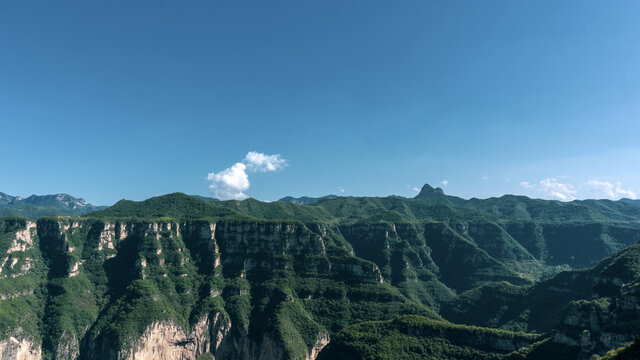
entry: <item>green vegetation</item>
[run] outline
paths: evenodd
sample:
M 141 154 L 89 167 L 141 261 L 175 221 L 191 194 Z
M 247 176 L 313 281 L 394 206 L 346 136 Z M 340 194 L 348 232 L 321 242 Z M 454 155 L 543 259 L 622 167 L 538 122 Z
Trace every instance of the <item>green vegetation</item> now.
M 14 243 L 16 232 L 27 230 L 27 220 L 23 218 L 6 218 L 0 220 L 0 266 L 0 315 L 0 342 L 10 336 L 15 335 L 17 329 L 21 329 L 21 335 L 38 342 L 42 340 L 39 329 L 39 323 L 43 316 L 45 302 L 44 301 L 45 296 L 46 268 L 42 262 L 38 261 L 40 254 L 38 246 L 38 239 L 34 228 L 32 231 L 34 246 L 25 245 L 26 250 L 8 252 Z
M 123 200 L 111 207 L 76 218 L 41 216 L 32 232 L 33 246 L 16 246 L 16 233 L 28 227 L 25 217 L 0 219 L 0 340 L 17 335 L 43 344 L 43 359 L 71 358 L 75 352 L 90 359 L 89 349 L 113 349 L 125 353 L 152 324 L 160 322 L 178 325 L 192 338 L 194 328 L 204 317 L 215 318 L 232 347 L 206 348 L 201 358 L 240 358 L 253 355 L 239 352 L 241 347 L 256 353 L 268 342 L 286 359 L 304 359 L 319 340 L 333 339 L 320 358 L 371 359 L 535 359 L 576 358 L 583 331 L 606 331 L 622 338 L 640 330 L 640 316 L 631 307 L 640 301 L 640 245 L 631 245 L 640 240 L 639 206 L 625 202 L 593 201 L 559 203 L 512 196 L 482 200 L 466 200 L 445 195 L 441 190 L 425 186 L 415 200 L 397 197 L 327 198 L 300 205 L 288 202 L 220 201 L 176 193 L 137 202 Z M 602 354 L 604 345 L 593 339 L 594 352 Z M 591 319 L 597 319 L 598 325 L 591 329 Z
M 541 332 L 548 331 L 555 327 L 569 304 L 582 299 L 621 297 L 621 284 L 627 284 L 624 288 L 630 291 L 640 275 L 640 245 L 636 244 L 604 260 L 597 266 L 587 270 L 575 270 L 562 272 L 554 277 L 540 282 L 532 286 L 515 286 L 509 282 L 490 284 L 464 292 L 441 308 L 441 313 L 447 320 L 481 326 L 495 327 L 514 330 Z M 629 313 L 624 316 L 629 319 Z
M 388 321 L 368 322 L 348 327 L 339 333 L 319 359 L 332 359 L 336 358 L 347 359 L 387 360 L 398 359 L 474 359 L 513 359 L 517 358 L 508 354 L 538 340 L 539 336 L 535 335 L 461 325 L 457 325 L 442 321 L 429 319 L 413 315 L 407 315 Z
M 121 200 L 109 208 L 85 215 L 92 218 L 105 219 L 187 219 L 216 218 L 232 216 L 241 217 L 239 213 L 229 209 L 217 206 L 217 202 L 209 202 L 180 193 L 175 193 L 156 197 L 140 202 L 136 202 L 128 200 Z
M 636 360 L 640 358 L 640 338 L 636 337 L 634 341 L 626 346 L 621 347 L 615 350 L 611 350 L 607 352 L 603 357 L 597 357 L 593 360 Z

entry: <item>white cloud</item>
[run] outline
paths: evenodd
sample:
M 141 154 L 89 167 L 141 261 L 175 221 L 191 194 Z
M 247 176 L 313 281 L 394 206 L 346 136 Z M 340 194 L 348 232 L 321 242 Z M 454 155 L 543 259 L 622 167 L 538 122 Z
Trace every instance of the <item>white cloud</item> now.
M 637 199 L 637 198 L 636 194 L 632 191 L 631 190 L 617 189 L 616 192 L 619 197 L 620 198 L 624 198 Z
M 485 181 L 489 179 L 489 175 L 485 173 L 483 173 L 482 177 L 481 175 L 482 180 L 486 180 Z
M 618 181 L 614 184 L 610 182 L 600 181 L 596 179 L 593 179 L 587 182 L 588 187 L 591 191 L 591 192 L 596 194 L 596 196 L 603 196 L 607 198 L 614 199 L 619 199 L 624 197 L 634 199 L 636 199 L 636 195 L 633 191 L 621 188 L 622 183 Z
M 556 199 L 564 201 L 574 200 L 578 198 L 584 199 L 587 198 L 606 198 L 616 200 L 624 197 L 633 199 L 637 199 L 636 193 L 631 190 L 622 188 L 622 183 L 618 181 L 614 183 L 610 182 L 593 179 L 581 184 L 577 187 L 570 183 L 561 183 L 555 178 L 547 178 L 536 183 L 532 183 L 525 181 L 520 182 L 520 186 L 526 189 L 535 191 L 547 198 Z
M 449 182 L 447 179 L 443 179 L 445 180 L 441 181 L 441 184 L 443 184 L 443 186 L 447 186 Z
M 520 186 L 528 189 L 535 190 L 542 193 L 546 198 L 555 199 L 563 201 L 569 201 L 577 199 L 577 191 L 573 185 L 569 183 L 561 183 L 555 178 L 547 178 L 542 180 L 537 184 L 533 184 L 526 181 L 520 182 Z
M 523 188 L 531 189 L 535 187 L 535 185 L 533 185 L 530 183 L 526 181 L 522 181 L 521 183 L 520 181 L 520 186 L 525 187 Z
M 207 179 L 213 183 L 208 186 L 217 198 L 224 199 L 244 199 L 248 197 L 244 192 L 251 186 L 246 171 L 246 165 L 242 163 L 237 163 L 230 167 L 218 173 L 209 173 Z
M 247 166 L 248 170 L 253 171 L 267 172 L 274 171 L 284 168 L 287 164 L 286 160 L 282 158 L 279 154 L 272 155 L 268 155 L 252 151 L 245 156 L 244 162 Z
M 346 191 L 340 186 L 338 187 L 341 193 L 344 193 Z
M 242 200 L 248 197 L 244 192 L 250 188 L 249 176 L 247 172 L 269 172 L 278 170 L 284 168 L 287 164 L 286 160 L 282 158 L 279 154 L 271 155 L 251 151 L 247 154 L 242 162 L 239 162 L 228 168 L 217 173 L 212 172 L 208 174 L 207 179 L 212 182 L 209 187 L 212 192 L 217 198 Z
M 540 181 L 540 185 L 545 194 L 549 197 L 564 201 L 568 201 L 576 199 L 577 192 L 571 183 L 562 183 L 558 182 L 555 178 L 548 178 Z
M 606 182 L 602 182 L 595 179 L 592 179 L 587 183 L 593 191 L 597 192 L 605 196 L 610 198 L 614 198 L 615 196 L 615 191 L 614 186 L 612 183 Z
M 421 190 L 417 187 L 410 186 L 409 184 L 406 184 L 406 188 L 416 192 L 420 192 Z

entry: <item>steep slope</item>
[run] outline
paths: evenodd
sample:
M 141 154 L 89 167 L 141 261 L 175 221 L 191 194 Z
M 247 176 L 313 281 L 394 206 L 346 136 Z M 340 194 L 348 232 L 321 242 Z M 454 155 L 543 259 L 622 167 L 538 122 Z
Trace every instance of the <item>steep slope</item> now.
M 588 270 L 563 272 L 552 278 L 530 287 L 518 287 L 506 283 L 489 285 L 466 292 L 441 308 L 441 315 L 452 321 L 476 325 L 528 331 L 552 331 L 554 343 L 579 349 L 580 357 L 587 358 L 594 353 L 602 353 L 607 350 L 621 346 L 633 340 L 635 335 L 640 333 L 640 254 L 640 244 L 636 244 L 605 260 L 597 266 Z
M 254 200 L 205 202 L 182 194 L 172 194 L 139 202 L 122 201 L 107 210 L 92 213 L 90 217 L 143 217 L 150 213 L 155 217 L 167 216 L 177 218 L 223 217 L 232 218 L 242 217 L 275 220 L 293 220 L 337 226 L 339 234 L 349 238 L 344 246 L 353 248 L 358 256 L 374 261 L 383 271 L 385 276 L 408 297 L 434 308 L 457 292 L 463 291 L 487 282 L 505 280 L 519 285 L 554 275 L 563 269 L 591 267 L 608 256 L 640 239 L 640 230 L 634 222 L 617 222 L 596 220 L 576 222 L 521 220 L 505 217 L 505 211 L 488 213 L 475 207 L 462 205 L 480 201 L 476 199 L 466 200 L 445 195 L 441 190 L 426 185 L 416 200 L 397 197 L 375 198 L 343 197 L 323 200 L 313 205 L 299 205 L 279 202 L 267 203 Z M 412 241 L 388 241 L 375 234 L 359 233 L 350 229 L 372 225 L 386 226 L 413 230 L 406 234 Z M 503 208 L 510 208 L 510 199 L 516 199 L 520 203 L 535 203 L 535 208 L 557 208 L 556 202 L 508 196 L 498 199 L 486 199 L 486 203 L 505 203 Z M 435 255 L 405 255 L 409 246 L 415 254 L 435 251 Z M 529 209 L 523 218 L 532 219 L 531 213 L 540 214 Z M 384 230 L 395 238 L 403 238 L 393 231 Z M 454 271 L 439 272 L 440 266 Z
M 218 359 L 245 358 L 286 359 L 313 358 L 334 333 L 351 324 L 367 320 L 388 319 L 401 314 L 419 314 L 439 319 L 435 313 L 406 299 L 398 290 L 386 283 L 375 264 L 350 255 L 348 250 L 341 247 L 329 228 L 319 225 L 309 227 L 295 222 L 193 220 L 184 222 L 135 220 L 108 222 L 93 218 L 85 219 L 44 218 L 36 222 L 7 223 L 4 240 L 9 265 L 16 253 L 11 248 L 25 248 L 20 241 L 27 228 L 40 242 L 31 241 L 26 249 L 40 252 L 33 255 L 32 261 L 48 269 L 34 273 L 35 280 L 46 285 L 46 295 L 30 294 L 19 288 L 12 292 L 15 296 L 0 301 L 2 314 L 15 308 L 3 329 L 7 329 L 0 341 L 25 340 L 38 351 L 41 338 L 43 359 L 103 359 L 146 358 L 180 356 L 193 359 L 209 351 Z M 27 299 L 35 303 L 35 311 L 24 314 L 12 303 Z M 14 277 L 0 279 L 2 288 L 12 287 Z M 35 317 L 43 312 L 44 321 L 40 327 Z
M 637 346 L 625 346 L 636 339 L 640 329 L 640 245 L 634 245 L 589 270 L 564 272 L 533 287 L 520 287 L 505 283 L 493 284 L 464 293 L 454 301 L 457 310 L 464 309 L 454 321 L 483 317 L 485 326 L 529 330 L 537 326 L 545 332 L 538 335 L 476 327 L 468 327 L 414 317 L 400 317 L 392 321 L 365 323 L 349 327 L 339 333 L 318 358 L 369 359 L 445 358 L 468 359 L 595 359 L 599 355 L 607 354 L 604 358 L 634 358 L 631 354 L 637 351 Z M 441 314 L 451 319 L 451 309 L 445 305 Z M 607 351 L 620 347 L 618 351 Z
M 512 270 L 473 243 L 456 232 L 449 225 L 442 223 L 425 224 L 425 237 L 432 250 L 432 257 L 441 270 L 443 282 L 460 292 L 480 285 L 485 282 L 506 281 L 516 284 L 526 284 L 530 281 L 523 275 Z
M 177 193 L 137 202 L 122 200 L 112 207 L 77 218 L 45 217 L 35 222 L 20 218 L 0 219 L 0 352 L 3 357 L 23 353 L 43 359 L 96 359 L 195 358 L 208 354 L 218 359 L 314 359 L 329 342 L 327 351 L 357 358 L 378 353 L 419 357 L 428 354 L 444 358 L 530 359 L 547 358 L 548 351 L 574 358 L 599 353 L 627 342 L 631 333 L 637 332 L 639 244 L 624 248 L 640 240 L 640 227 L 631 204 L 593 200 L 569 204 L 515 197 L 482 200 L 451 197 L 426 185 L 417 199 L 368 197 L 324 199 L 308 206 L 284 202 L 267 203 L 249 199 L 242 201 L 208 201 Z M 547 335 L 535 335 L 460 326 L 443 321 L 434 309 L 450 321 Z M 400 340 L 385 350 L 374 341 L 383 335 Z M 623 249 L 620 253 L 587 270 L 559 271 L 596 265 L 603 258 Z
M 390 321 L 376 322 L 368 322 L 346 328 L 320 353 L 319 360 L 338 359 L 350 360 L 437 359 L 481 360 L 524 359 L 522 355 L 515 353 L 520 349 L 528 346 L 541 338 L 537 335 L 510 332 L 508 331 L 457 325 L 441 321 L 427 319 L 419 316 L 402 316 Z
M 42 351 L 42 338 L 39 331 L 38 324 L 43 316 L 45 297 L 42 292 L 46 277 L 46 268 L 41 260 L 39 246 L 39 240 L 36 233 L 36 226 L 34 222 L 19 218 L 5 218 L 0 221 L 0 354 L 4 360 L 18 354 L 24 359 L 40 359 Z
M 534 276 L 526 276 L 524 271 L 531 272 L 527 266 L 540 267 L 539 263 L 516 242 L 512 240 L 513 248 L 505 247 L 500 251 L 493 251 L 497 246 L 480 241 L 493 236 L 488 232 L 484 233 L 481 227 L 465 227 L 466 237 L 461 235 L 445 223 L 436 222 L 426 223 L 384 223 L 372 224 L 365 222 L 339 226 L 340 233 L 353 249 L 356 255 L 376 263 L 380 268 L 384 277 L 411 299 L 437 310 L 441 304 L 454 297 L 457 292 L 463 291 L 487 282 L 500 281 L 509 281 L 515 284 L 530 284 Z M 490 249 L 499 260 L 478 246 L 470 235 L 478 239 L 480 243 Z M 501 247 L 504 242 L 497 242 Z
M 345 239 L 352 247 L 356 255 L 365 259 L 372 261 L 378 265 L 385 279 L 398 288 L 406 296 L 414 301 L 424 304 L 437 311 L 440 304 L 454 297 L 456 292 L 440 281 L 440 270 L 431 257 L 431 251 L 424 237 L 424 228 L 418 224 L 391 224 L 387 223 L 373 224 L 362 224 L 344 225 L 339 227 L 340 232 Z
M 449 224 L 453 229 L 512 269 L 534 279 L 550 276 L 565 268 L 587 268 L 595 265 L 604 258 L 640 240 L 640 208 L 631 204 L 606 200 L 594 200 L 576 201 L 566 203 L 509 195 L 498 198 L 466 200 L 444 194 L 443 190 L 425 185 L 419 195 L 414 199 L 395 197 L 341 197 L 320 201 L 312 205 L 302 206 L 285 206 L 281 203 L 263 203 L 252 200 L 218 202 L 219 206 L 232 209 L 251 217 L 271 219 L 292 219 L 343 224 L 380 223 L 407 223 L 442 222 Z M 468 233 L 467 228 L 481 230 L 474 234 Z M 499 255 L 504 247 L 506 258 Z

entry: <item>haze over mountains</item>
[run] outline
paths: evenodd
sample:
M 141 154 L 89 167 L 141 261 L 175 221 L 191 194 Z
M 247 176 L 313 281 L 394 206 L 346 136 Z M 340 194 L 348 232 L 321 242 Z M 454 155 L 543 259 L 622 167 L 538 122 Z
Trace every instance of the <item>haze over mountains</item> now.
M 283 202 L 287 202 L 296 204 L 301 205 L 308 205 L 313 204 L 319 201 L 327 199 L 334 199 L 338 197 L 337 195 L 326 195 L 326 196 L 314 198 L 315 197 L 310 197 L 304 196 L 296 198 L 294 197 L 288 196 L 280 199 L 277 201 Z
M 36 359 L 316 359 L 584 359 L 630 343 L 640 331 L 640 208 L 635 201 L 592 200 L 559 202 L 510 195 L 486 199 L 461 199 L 426 184 L 415 198 L 367 197 L 286 198 L 276 202 L 263 202 L 253 199 L 224 201 L 175 193 L 138 201 L 121 200 L 114 205 L 78 216 L 0 217 L 0 355 Z M 91 206 L 67 195 L 28 198 L 42 210 L 72 211 Z M 23 201 L 3 194 L 3 210 Z
M 0 216 L 24 216 L 30 218 L 36 218 L 49 215 L 65 215 L 74 216 L 81 215 L 104 208 L 106 206 L 96 206 L 86 203 L 84 199 L 80 198 L 76 198 L 70 195 L 63 193 L 51 195 L 32 195 L 25 198 L 18 196 L 13 196 L 0 192 Z
M 75 216 L 106 208 L 109 206 L 98 206 L 87 203 L 84 199 L 75 197 L 65 193 L 46 195 L 32 195 L 28 197 L 14 196 L 0 192 L 0 216 L 24 216 L 30 218 L 36 218 L 49 215 L 60 215 Z M 439 204 L 448 204 L 458 206 L 471 206 L 486 210 L 490 203 L 502 202 L 514 205 L 517 201 L 521 208 L 538 203 L 550 202 L 550 200 L 535 199 L 516 195 L 507 195 L 497 198 L 479 199 L 475 198 L 467 200 L 454 196 L 446 195 L 441 188 L 434 188 L 426 184 L 415 198 Z M 336 195 L 328 195 L 320 197 L 312 197 L 304 196 L 298 197 L 286 196 L 277 201 L 301 205 L 312 205 L 320 201 L 340 198 Z M 640 200 L 635 199 L 621 198 L 619 202 L 640 206 Z M 207 201 L 222 201 L 216 198 L 197 195 L 189 195 Z M 574 200 L 565 204 L 587 204 L 593 200 Z M 599 200 L 605 202 L 612 200 Z M 404 197 L 390 196 L 400 198 Z M 557 203 L 560 201 L 552 201 Z

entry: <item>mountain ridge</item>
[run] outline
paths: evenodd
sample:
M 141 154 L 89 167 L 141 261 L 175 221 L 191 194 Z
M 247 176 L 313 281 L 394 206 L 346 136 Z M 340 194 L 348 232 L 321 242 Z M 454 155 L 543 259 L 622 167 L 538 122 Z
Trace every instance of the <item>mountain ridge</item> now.
M 87 359 L 176 358 L 195 359 L 206 354 L 220 360 L 239 358 L 273 360 L 331 359 L 339 355 L 351 359 L 386 359 L 439 357 L 443 359 L 582 359 L 625 345 L 631 331 L 640 331 L 640 285 L 633 281 L 640 273 L 640 228 L 637 205 L 598 199 L 564 203 L 509 195 L 497 198 L 467 200 L 449 196 L 427 184 L 416 198 L 388 197 L 338 197 L 302 205 L 286 202 L 263 202 L 253 199 L 220 201 L 174 193 L 139 201 L 121 200 L 107 208 L 78 216 L 44 216 L 35 221 L 17 217 L 0 218 L 0 348 L 33 352 L 33 359 Z M 584 329 L 594 336 L 585 338 Z
M 88 203 L 82 198 L 77 198 L 66 193 L 62 193 L 47 195 L 31 195 L 27 197 L 15 196 L 0 192 L 0 216 L 23 216 L 31 218 L 36 218 L 51 215 L 61 215 L 76 216 L 85 214 L 94 211 L 106 208 L 106 206 L 96 206 Z
M 307 205 L 314 204 L 320 201 L 327 199 L 334 199 L 339 196 L 331 194 L 326 196 L 318 197 L 311 197 L 305 196 L 297 197 L 287 196 L 282 198 L 276 201 L 283 202 L 287 202 L 299 205 Z

